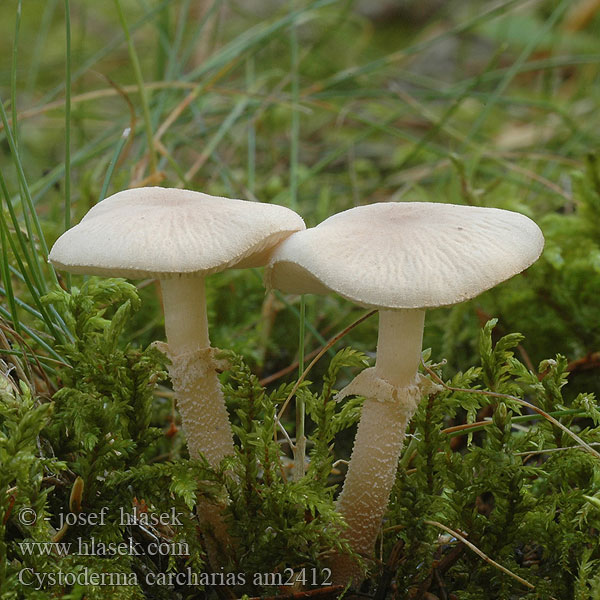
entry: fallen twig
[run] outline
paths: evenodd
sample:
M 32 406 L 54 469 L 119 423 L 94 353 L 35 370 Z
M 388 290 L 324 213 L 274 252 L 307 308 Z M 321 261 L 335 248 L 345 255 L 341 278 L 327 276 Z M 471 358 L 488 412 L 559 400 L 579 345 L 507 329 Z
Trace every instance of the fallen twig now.
M 337 585 L 335 586 L 321 587 L 313 590 L 296 592 L 291 594 L 286 594 L 267 597 L 256 597 L 250 598 L 247 600 L 296 600 L 320 598 L 324 598 L 332 596 L 335 596 L 340 593 L 346 588 L 342 585 Z
M 400 539 L 394 546 L 387 563 L 384 566 L 383 572 L 380 578 L 378 587 L 372 600 L 385 600 L 386 597 L 399 563 L 402 557 L 405 544 L 404 540 Z

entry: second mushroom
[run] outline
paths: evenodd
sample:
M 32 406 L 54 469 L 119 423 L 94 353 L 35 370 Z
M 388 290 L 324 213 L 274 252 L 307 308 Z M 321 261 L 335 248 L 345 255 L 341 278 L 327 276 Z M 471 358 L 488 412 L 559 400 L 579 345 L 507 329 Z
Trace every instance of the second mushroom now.
M 332 291 L 362 306 L 380 309 L 376 365 L 360 373 L 338 396 L 361 395 L 365 400 L 344 485 L 336 506 L 348 525 L 343 534 L 355 552 L 366 557 L 371 557 L 394 480 L 407 426 L 421 397 L 432 391 L 433 383 L 418 373 L 426 308 L 452 305 L 469 299 L 522 271 L 539 257 L 544 243 L 542 233 L 534 222 L 520 214 L 500 209 L 442 204 L 441 203 L 380 203 L 354 208 L 330 217 L 316 227 L 293 234 L 277 250 L 267 270 L 267 284 L 289 293 L 326 293 Z M 334 582 L 359 584 L 363 576 L 357 562 L 347 555 L 338 555 L 331 561 Z

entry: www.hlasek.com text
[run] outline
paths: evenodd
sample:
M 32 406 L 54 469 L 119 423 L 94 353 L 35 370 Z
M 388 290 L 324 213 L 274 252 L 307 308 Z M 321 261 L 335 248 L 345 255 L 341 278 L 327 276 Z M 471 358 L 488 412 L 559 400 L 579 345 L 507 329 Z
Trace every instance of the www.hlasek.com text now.
M 98 541 L 94 536 L 87 539 L 79 538 L 71 542 L 42 542 L 22 541 L 18 543 L 22 554 L 32 556 L 49 556 L 54 555 L 65 556 L 70 555 L 106 557 L 125 556 L 190 556 L 189 545 L 184 541 L 175 541 L 171 542 L 161 541 L 153 541 L 143 545 L 129 537 L 127 541 L 115 542 L 108 542 Z

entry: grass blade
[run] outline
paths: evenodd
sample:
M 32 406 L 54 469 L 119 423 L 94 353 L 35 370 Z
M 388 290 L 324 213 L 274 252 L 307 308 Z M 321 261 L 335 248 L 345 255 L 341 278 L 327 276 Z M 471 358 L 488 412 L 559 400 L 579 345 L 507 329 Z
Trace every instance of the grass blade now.
M 71 228 L 71 32 L 70 9 L 69 0 L 65 0 L 65 24 L 66 46 L 66 81 L 65 85 L 66 89 L 65 100 L 65 175 L 64 188 L 65 192 L 64 211 L 65 231 Z M 71 273 L 66 273 L 66 286 L 69 291 L 71 287 Z
M 470 141 L 479 131 L 498 99 L 506 89 L 514 77 L 519 71 L 521 67 L 534 50 L 540 41 L 550 30 L 571 4 L 570 0 L 562 0 L 554 10 L 544 24 L 538 31 L 536 35 L 532 38 L 515 61 L 509 68 L 497 87 L 474 122 L 467 136 L 467 141 Z
M 136 81 L 138 87 L 143 115 L 144 126 L 148 148 L 150 173 L 155 174 L 158 170 L 155 147 L 154 148 L 153 134 L 147 92 L 144 83 L 140 64 L 124 14 L 122 9 L 120 0 L 114 0 L 120 22 L 124 33 L 128 48 L 129 55 L 133 68 Z
M 123 133 L 117 145 L 114 153 L 110 161 L 103 184 L 98 202 L 106 198 L 107 193 L 114 170 L 123 149 L 128 141 L 130 133 L 131 133 L 129 127 L 123 131 Z
M 36 267 L 40 275 L 40 283 L 44 292 L 47 289 L 45 280 L 41 275 L 42 271 L 34 241 L 36 233 L 44 256 L 48 256 L 48 250 L 43 232 L 33 203 L 28 185 L 15 141 L 8 123 L 8 119 L 4 105 L 0 98 L 0 117 L 4 126 L 4 132 L 11 151 L 13 160 L 17 173 L 22 192 L 25 198 L 25 206 L 23 212 L 29 237 L 31 241 Z M 55 282 L 57 282 L 55 272 L 51 268 L 50 272 Z

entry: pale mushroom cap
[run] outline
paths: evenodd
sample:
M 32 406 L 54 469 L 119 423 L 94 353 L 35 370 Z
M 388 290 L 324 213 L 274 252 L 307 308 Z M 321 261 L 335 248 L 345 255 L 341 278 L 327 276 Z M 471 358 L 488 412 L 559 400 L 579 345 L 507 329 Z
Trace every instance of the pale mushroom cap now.
M 294 234 L 279 246 L 274 254 L 266 274 L 267 285 L 289 293 L 325 293 L 332 291 L 363 306 L 381 308 L 423 308 L 450 305 L 469 299 L 522 271 L 538 259 L 543 248 L 544 238 L 538 226 L 525 215 L 500 209 L 432 203 L 393 203 L 389 202 L 356 207 L 330 217 L 317 226 Z
M 302 218 L 294 212 L 282 206 L 213 196 L 193 191 L 155 187 L 148 187 L 122 191 L 98 203 L 84 217 L 79 224 L 67 231 L 55 242 L 48 259 L 58 268 L 75 273 L 133 278 L 148 277 L 166 278 L 184 276 L 206 275 L 230 268 L 252 267 L 266 264 L 274 247 L 292 233 L 305 228 Z

